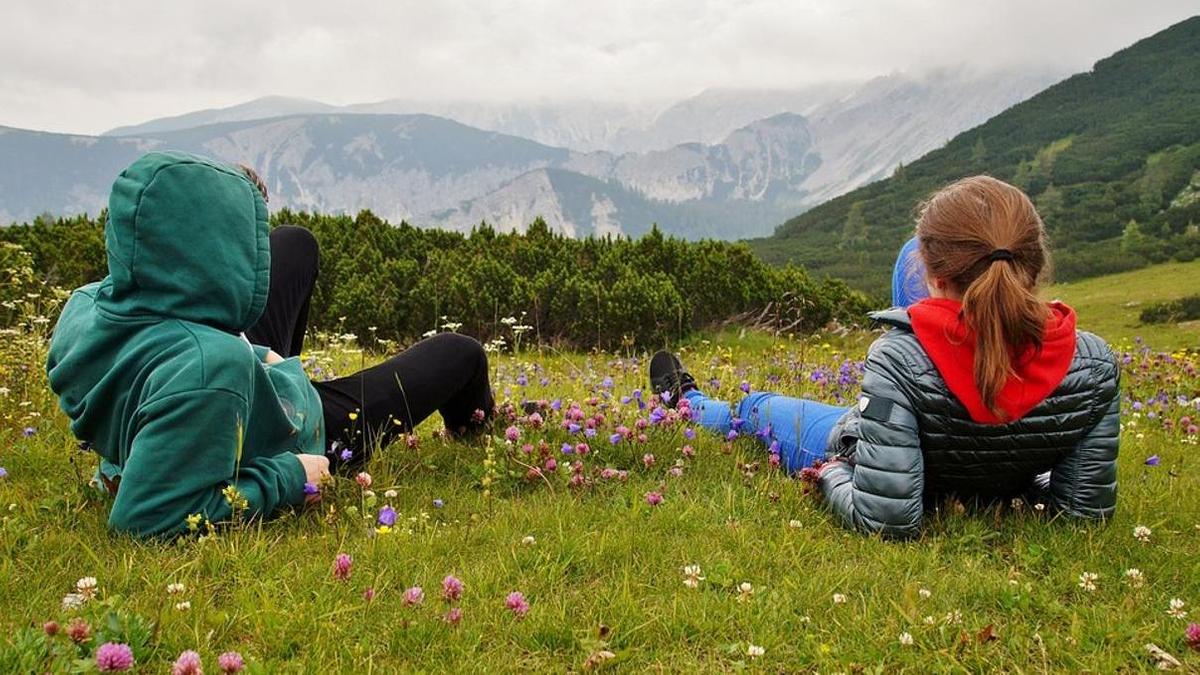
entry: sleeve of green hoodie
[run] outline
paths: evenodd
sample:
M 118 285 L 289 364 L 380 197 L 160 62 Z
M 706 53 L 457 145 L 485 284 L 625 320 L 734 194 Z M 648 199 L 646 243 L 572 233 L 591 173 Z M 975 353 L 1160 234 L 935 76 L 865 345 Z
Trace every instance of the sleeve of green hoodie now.
M 232 484 L 248 504 L 241 515 L 247 518 L 267 516 L 282 506 L 301 504 L 306 475 L 298 458 L 289 452 L 239 461 L 242 421 L 247 419 L 248 402 L 241 395 L 222 389 L 205 388 L 174 393 L 142 403 L 134 418 L 136 430 L 108 522 L 112 529 L 142 535 L 173 535 L 187 531 L 187 517 L 198 513 L 214 523 L 230 520 L 233 508 L 223 490 Z

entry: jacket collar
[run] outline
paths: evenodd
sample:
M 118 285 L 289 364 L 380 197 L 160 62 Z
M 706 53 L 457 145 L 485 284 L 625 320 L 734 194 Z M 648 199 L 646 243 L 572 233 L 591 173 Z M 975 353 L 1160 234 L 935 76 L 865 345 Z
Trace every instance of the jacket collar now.
M 899 307 L 896 307 L 885 310 L 869 312 L 868 317 L 877 324 L 887 325 L 892 327 L 908 329 L 911 330 L 912 326 L 911 318 L 906 308 Z

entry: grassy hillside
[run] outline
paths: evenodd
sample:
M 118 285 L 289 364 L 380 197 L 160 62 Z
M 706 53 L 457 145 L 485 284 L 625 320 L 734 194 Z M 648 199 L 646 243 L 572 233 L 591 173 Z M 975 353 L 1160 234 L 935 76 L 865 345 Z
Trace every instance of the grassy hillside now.
M 1034 198 L 1046 222 L 1054 244 L 1060 278 L 1071 279 L 1126 270 L 1173 258 L 1187 261 L 1200 255 L 1200 54 L 1200 17 L 1191 18 L 1096 63 L 1092 71 L 1075 75 L 951 140 L 947 145 L 900 169 L 890 178 L 853 191 L 786 222 L 769 238 L 751 242 L 759 254 L 773 262 L 793 261 L 846 280 L 863 289 L 883 294 L 895 251 L 911 231 L 917 203 L 939 187 L 966 175 L 987 173 L 1021 186 Z
M 1130 272 L 1116 274 L 1070 283 L 1058 284 L 1047 289 L 1046 296 L 1053 298 L 1061 298 L 1078 311 L 1080 327 L 1101 335 L 1114 344 L 1141 338 L 1154 349 L 1169 350 L 1185 347 L 1200 349 L 1200 320 L 1174 324 L 1143 325 L 1139 321 L 1139 314 L 1148 304 L 1176 299 L 1200 293 L 1200 260 L 1186 263 L 1168 263 Z

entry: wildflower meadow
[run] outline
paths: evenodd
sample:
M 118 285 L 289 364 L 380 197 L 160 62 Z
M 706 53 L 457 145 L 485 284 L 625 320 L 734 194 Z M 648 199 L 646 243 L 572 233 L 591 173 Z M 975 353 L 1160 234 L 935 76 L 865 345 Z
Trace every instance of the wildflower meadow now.
M 406 438 L 378 451 L 361 471 L 309 489 L 321 493 L 318 504 L 266 523 L 193 524 L 194 534 L 169 543 L 137 541 L 106 532 L 108 497 L 88 484 L 97 460 L 74 440 L 46 384 L 42 365 L 52 309 L 60 299 L 47 290 L 6 299 L 14 319 L 0 346 L 0 672 L 174 672 L 620 671 L 921 672 L 1096 672 L 1200 669 L 1200 372 L 1200 354 L 1114 335 L 1124 365 L 1119 507 L 1114 520 L 1098 526 L 1051 517 L 1038 503 L 967 504 L 950 501 L 933 505 L 921 539 L 899 543 L 858 535 L 834 522 L 809 484 L 783 474 L 765 447 L 753 437 L 719 437 L 695 426 L 686 407 L 671 408 L 647 386 L 647 350 L 564 352 L 524 334 L 519 317 L 503 323 L 488 348 L 500 412 L 490 433 L 469 442 L 448 440 L 435 417 Z M 694 335 L 675 347 L 707 393 L 730 399 L 766 389 L 848 405 L 855 400 L 871 331 L 855 329 L 792 335 L 730 329 Z M 318 334 L 303 357 L 315 377 L 331 377 L 382 357 L 387 350 L 368 335 Z

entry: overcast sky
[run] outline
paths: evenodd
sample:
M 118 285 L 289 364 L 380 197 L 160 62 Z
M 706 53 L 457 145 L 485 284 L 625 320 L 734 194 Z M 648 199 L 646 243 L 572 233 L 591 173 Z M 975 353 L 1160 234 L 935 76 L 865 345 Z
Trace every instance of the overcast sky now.
M 181 0 L 4 0 L 0 15 L 0 125 L 85 133 L 203 108 L 226 106 L 267 94 L 307 97 L 340 104 L 386 99 L 515 101 L 528 99 L 643 101 L 681 98 L 710 87 L 786 87 L 822 81 L 866 78 L 898 70 L 915 73 L 941 66 L 997 67 L 1042 65 L 1081 71 L 1101 57 L 1200 11 L 1197 0 L 604 0 L 600 1 L 442 0 L 315 1 Z

